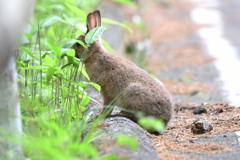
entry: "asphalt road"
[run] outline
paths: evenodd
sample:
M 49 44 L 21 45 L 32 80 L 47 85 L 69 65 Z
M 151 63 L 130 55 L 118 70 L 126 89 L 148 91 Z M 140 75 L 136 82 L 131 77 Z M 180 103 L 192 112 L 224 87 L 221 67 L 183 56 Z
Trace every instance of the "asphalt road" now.
M 224 21 L 224 32 L 227 39 L 230 40 L 231 44 L 234 46 L 237 51 L 238 55 L 238 58 L 240 58 L 240 1 L 238 0 L 224 0 L 226 1 L 221 1 L 219 8 L 220 12 L 222 13 L 222 17 Z
M 215 9 L 221 14 L 223 30 L 223 38 L 230 44 L 232 48 L 234 48 L 236 55 L 236 62 L 237 60 L 240 64 L 240 1 L 238 0 L 227 0 L 223 1 L 221 0 L 215 0 L 218 4 L 216 8 L 213 9 Z M 240 158 L 240 137 L 239 133 L 225 133 L 227 134 L 219 135 L 214 136 L 216 137 L 201 138 L 193 142 L 195 143 L 202 142 L 211 141 L 214 143 L 220 144 L 222 143 L 226 145 L 235 151 L 227 152 L 225 152 L 213 155 L 201 154 L 196 154 L 190 153 L 186 155 L 196 157 L 203 160 L 207 159 L 212 160 L 239 160 Z M 236 80 L 239 76 L 240 68 L 233 68 L 232 71 L 235 75 Z M 237 87 L 236 85 L 236 89 L 240 84 L 240 80 Z M 228 52 L 224 53 L 227 54 L 231 54 Z M 238 94 L 240 91 L 238 90 L 237 90 Z M 240 101 L 240 97 L 238 101 L 239 103 Z M 218 46 L 219 48 L 222 46 Z M 220 86 L 218 85 L 218 87 L 222 87 Z M 239 125 L 239 129 L 240 131 L 240 127 Z

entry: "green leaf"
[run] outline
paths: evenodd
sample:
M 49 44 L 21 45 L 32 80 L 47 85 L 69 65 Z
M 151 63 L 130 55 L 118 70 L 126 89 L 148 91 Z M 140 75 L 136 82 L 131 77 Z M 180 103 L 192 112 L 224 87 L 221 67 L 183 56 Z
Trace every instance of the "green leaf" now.
M 81 143 L 77 149 L 79 150 L 80 155 L 84 155 L 86 157 L 90 157 L 86 159 L 95 159 L 93 158 L 99 156 L 98 155 L 98 152 L 96 150 L 92 145 L 85 143 Z M 92 158 L 90 158 L 91 156 Z
M 80 71 L 85 77 L 85 79 L 86 77 L 89 82 L 90 80 L 90 79 L 84 67 L 82 67 L 81 69 L 80 67 Z
M 75 56 L 75 50 L 73 49 L 71 49 L 66 52 L 66 53 L 68 60 L 68 64 L 74 64 Z
M 59 60 L 57 56 L 55 56 L 54 59 L 54 66 L 57 67 L 59 66 Z
M 181 78 L 186 84 L 191 85 L 192 84 L 192 80 L 189 76 L 185 75 L 184 74 Z
M 79 8 L 72 5 L 68 3 L 65 3 L 65 4 L 69 10 L 76 14 L 76 15 L 82 17 L 80 18 L 85 19 L 86 17 L 86 16 L 85 12 L 80 9 Z
M 97 90 L 100 94 L 101 89 L 101 86 L 93 82 L 89 82 L 90 86 L 91 84 L 96 90 L 97 88 Z
M 42 28 L 50 26 L 55 23 L 59 21 L 64 22 L 66 22 L 64 20 L 57 16 L 51 16 L 53 17 L 48 17 L 44 19 L 43 19 L 39 22 L 40 26 L 40 28 Z
M 38 27 L 35 25 L 29 20 L 27 20 L 28 22 L 32 27 L 35 31 L 36 32 L 38 32 Z
M 131 0 L 112 0 L 112 1 L 124 4 L 128 5 L 135 8 L 137 7 L 136 3 L 135 3 Z
M 68 56 L 67 59 L 68 57 L 68 62 L 69 64 L 73 64 L 74 62 L 74 57 L 72 57 Z
M 81 99 L 80 105 L 84 107 L 89 103 L 90 99 L 88 96 L 83 96 L 82 101 Z
M 42 59 L 44 59 L 47 55 L 48 53 L 47 52 L 42 55 Z
M 52 78 L 53 77 L 55 72 L 58 71 L 57 67 L 51 66 L 47 69 L 47 76 L 46 74 L 47 78 L 47 83 L 49 83 L 49 82 Z
M 72 48 L 70 47 L 76 43 L 76 40 L 75 39 L 71 39 L 67 41 L 63 46 L 65 48 Z
M 79 85 L 81 88 L 86 88 L 86 84 L 84 82 L 80 82 Z
M 120 145 L 126 146 L 132 150 L 136 150 L 138 145 L 138 142 L 135 137 L 131 137 L 120 135 L 122 136 L 118 136 L 116 140 L 116 143 Z
M 24 33 L 25 37 L 30 41 L 32 40 L 32 34 L 28 33 Z
M 88 32 L 86 36 L 85 37 L 85 42 L 89 45 L 96 41 L 101 35 L 104 31 L 106 28 L 104 27 L 97 27 Z
M 30 57 L 34 58 L 34 56 L 33 52 L 26 48 L 19 46 L 18 48 L 23 52 L 27 53 Z
M 54 65 L 54 58 L 53 60 L 50 56 L 43 54 L 45 55 L 43 59 L 45 61 L 43 62 L 47 62 L 45 63 L 50 66 Z
M 76 68 L 80 67 L 79 66 L 79 62 L 78 59 L 77 61 L 75 57 L 73 60 L 73 66 Z
M 55 44 L 50 40 L 46 38 L 47 43 L 51 49 L 53 51 L 54 51 L 55 54 L 60 57 L 61 55 L 61 51 L 56 44 Z
M 28 66 L 30 67 L 25 67 L 21 69 L 38 69 L 36 70 L 40 69 L 38 70 L 42 69 L 46 69 L 50 66 Z
M 76 43 L 78 43 L 86 49 L 87 48 L 88 48 L 82 41 L 73 39 L 70 39 L 70 40 L 66 42 L 63 46 L 67 48 L 71 48 L 71 46 L 72 46 Z
M 86 49 L 87 48 L 88 48 L 82 41 L 76 40 L 77 44 L 78 43 Z
M 125 24 L 121 23 L 118 22 L 107 18 L 102 18 L 102 22 L 104 23 L 117 25 L 122 27 L 129 31 L 130 34 L 134 33 L 133 32 L 133 30 Z
M 156 131 L 160 133 L 160 132 L 164 131 L 165 127 L 165 125 L 162 120 L 152 117 L 143 117 L 139 119 L 138 124 L 144 128 L 145 129 L 149 131 L 153 131 L 154 132 Z
M 75 57 L 75 50 L 73 49 L 71 49 L 67 51 L 66 54 L 68 57 Z
M 163 81 L 161 81 L 152 73 L 149 74 L 155 79 L 163 86 L 165 85 L 161 82 Z
M 60 68 L 62 69 L 67 68 L 65 67 L 71 66 L 72 63 L 68 63 L 64 65 Z
M 101 158 L 101 160 L 126 160 L 124 159 L 118 158 L 116 155 L 112 154 L 111 155 L 107 155 Z

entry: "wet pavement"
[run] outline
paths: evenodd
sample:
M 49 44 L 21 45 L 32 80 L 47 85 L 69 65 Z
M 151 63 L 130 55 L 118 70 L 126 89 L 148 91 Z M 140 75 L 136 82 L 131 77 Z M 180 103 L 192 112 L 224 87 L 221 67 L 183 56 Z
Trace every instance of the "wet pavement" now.
M 196 92 L 188 94 L 173 94 L 176 103 L 192 103 L 196 104 L 203 103 L 231 103 L 238 107 L 240 106 L 240 96 L 239 98 L 240 90 L 239 88 L 240 84 L 239 76 L 238 74 L 240 69 L 239 65 L 240 51 L 240 1 L 236 0 L 219 1 L 211 1 L 191 0 L 199 3 L 199 6 L 197 5 L 192 8 L 197 7 L 194 13 L 190 11 L 191 15 L 190 15 L 194 22 L 202 26 L 192 34 L 191 38 L 186 38 L 189 40 L 188 44 L 200 46 L 201 50 L 201 53 L 207 56 L 213 56 L 215 59 L 211 62 L 198 65 L 172 69 L 159 73 L 158 77 L 163 79 L 171 79 L 176 78 L 182 81 L 182 75 L 189 73 L 195 73 L 191 80 L 194 82 L 198 82 L 206 84 L 210 89 L 204 93 Z M 228 146 L 230 150 L 219 153 L 206 154 L 204 153 L 188 153 L 178 152 L 178 154 L 188 156 L 189 159 L 202 159 L 221 160 L 225 159 L 234 160 L 238 160 L 240 156 L 240 142 L 239 133 L 230 133 L 218 134 L 212 137 L 198 138 L 197 140 L 189 143 L 196 143 L 198 144 L 206 142 L 212 142 L 216 144 L 224 144 Z M 206 17 L 202 16 L 206 13 Z M 204 2 L 208 3 L 207 6 Z
M 220 6 L 218 7 L 222 15 L 224 22 L 224 35 L 225 35 L 227 39 L 229 39 L 232 44 L 236 49 L 238 54 L 238 58 L 240 58 L 240 1 L 238 0 L 227 0 L 225 1 L 221 1 Z
M 240 77 L 236 74 L 240 68 L 239 49 L 237 44 L 239 43 L 239 36 L 235 36 L 239 34 L 239 17 L 237 13 L 239 12 L 239 2 L 235 1 L 225 1 L 225 2 L 217 0 L 208 1 L 204 0 L 190 0 L 196 2 L 197 6 L 191 11 L 191 17 L 195 23 L 202 26 L 197 33 L 200 38 L 202 42 L 203 46 L 208 54 L 215 58 L 213 63 L 217 70 L 216 70 L 219 74 L 218 78 L 222 83 L 221 89 L 223 89 L 223 92 L 227 99 L 227 102 L 231 104 L 236 106 L 240 106 L 240 87 L 239 83 L 240 81 Z
M 222 144 L 226 145 L 229 149 L 229 151 L 228 152 L 224 152 L 215 154 L 197 154 L 189 153 L 185 155 L 192 157 L 190 156 L 204 160 L 239 160 L 240 153 L 239 149 L 239 145 L 238 145 L 234 142 L 240 137 L 233 133 L 227 133 L 225 134 L 217 135 L 217 136 L 209 138 L 202 138 L 192 142 L 195 143 L 202 143 L 211 141 L 212 143 L 217 144 Z M 219 143 L 220 142 L 222 143 Z

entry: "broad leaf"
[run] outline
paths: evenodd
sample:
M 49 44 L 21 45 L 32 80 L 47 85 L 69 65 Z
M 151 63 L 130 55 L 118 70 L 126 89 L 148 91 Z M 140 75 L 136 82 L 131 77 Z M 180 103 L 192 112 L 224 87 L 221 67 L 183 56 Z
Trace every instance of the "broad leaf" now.
M 94 87 L 94 88 L 98 90 L 99 94 L 101 90 L 101 86 L 93 82 L 88 83 Z
M 134 8 L 138 7 L 137 6 L 136 3 L 135 3 L 131 0 L 111 0 L 113 1 L 124 4 L 128 5 Z
M 130 148 L 132 150 L 136 150 L 138 145 L 138 142 L 135 137 L 130 137 L 122 135 L 118 137 L 117 136 L 116 142 L 117 144 L 126 146 Z
M 42 28 L 50 26 L 55 23 L 59 21 L 64 22 L 64 20 L 57 16 L 52 16 L 54 17 L 48 17 L 44 19 L 43 19 L 39 22 L 40 26 L 40 28 Z
M 39 70 L 37 69 L 41 70 L 39 69 L 45 69 L 49 67 L 50 66 L 28 66 L 30 67 L 25 67 L 21 69 L 34 69 Z
M 75 50 L 73 49 L 71 49 L 67 51 L 66 54 L 68 57 L 74 57 L 75 55 Z
M 85 19 L 86 15 L 82 10 L 77 7 L 74 6 L 68 3 L 66 3 L 64 4 L 68 7 L 66 8 L 69 8 L 69 10 L 76 14 L 76 15 L 82 17 L 80 18 Z
M 89 82 L 90 80 L 90 79 L 87 73 L 88 72 L 86 72 L 84 67 L 82 67 L 81 69 L 80 67 L 80 71 L 85 77 L 85 79 L 86 77 Z
M 102 22 L 105 23 L 117 25 L 122 27 L 126 29 L 132 34 L 133 32 L 133 30 L 129 27 L 126 25 L 122 23 L 120 23 L 116 21 L 106 18 L 102 18 Z
M 51 66 L 47 69 L 47 76 L 46 74 L 47 78 L 47 83 L 49 83 L 49 82 L 52 78 L 53 77 L 55 72 L 58 71 L 57 67 Z
M 44 59 L 42 60 L 46 63 L 45 64 L 50 66 L 54 65 L 54 59 L 49 56 L 44 54 L 42 58 Z M 40 56 L 39 55 L 39 57 L 40 57 Z
M 32 34 L 28 33 L 24 33 L 25 37 L 30 41 L 32 40 Z
M 63 69 L 71 65 L 73 63 L 68 63 L 64 65 L 60 68 Z
M 54 59 L 54 66 L 57 67 L 59 66 L 59 60 L 57 56 L 55 56 Z
M 61 51 L 56 44 L 54 44 L 51 40 L 47 39 L 46 38 L 47 43 L 51 49 L 53 51 L 54 51 L 55 54 L 60 57 L 61 55 Z
M 89 45 L 96 41 L 101 35 L 104 31 L 106 28 L 104 27 L 97 27 L 88 32 L 86 36 L 85 37 L 85 42 Z
M 144 128 L 145 129 L 149 131 L 154 131 L 154 132 L 156 131 L 160 133 L 160 132 L 164 131 L 165 127 L 165 125 L 162 120 L 156 118 L 150 117 L 143 117 L 139 119 L 138 124 Z
M 88 48 L 82 41 L 76 40 L 77 44 L 78 43 L 86 49 L 87 48 Z
M 28 49 L 23 47 L 19 47 L 20 50 L 26 53 L 31 57 L 33 58 L 34 56 L 33 52 Z
M 32 26 L 36 33 L 37 31 L 38 33 L 38 27 L 35 25 L 29 20 L 27 20 L 30 25 Z
M 81 99 L 80 105 L 84 107 L 89 103 L 90 99 L 88 96 L 83 96 L 82 101 Z

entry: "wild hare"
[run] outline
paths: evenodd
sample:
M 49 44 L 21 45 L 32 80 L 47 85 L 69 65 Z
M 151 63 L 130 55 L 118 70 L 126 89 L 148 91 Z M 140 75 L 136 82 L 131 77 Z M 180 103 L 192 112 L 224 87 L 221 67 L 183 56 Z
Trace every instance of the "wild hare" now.
M 101 92 L 104 98 L 104 105 L 109 105 L 117 97 L 115 104 L 128 110 L 132 110 L 134 112 L 142 112 L 146 116 L 152 116 L 161 119 L 167 125 L 172 115 L 173 105 L 171 97 L 164 87 L 156 80 L 132 62 L 122 58 L 114 54 L 109 53 L 102 44 L 100 38 L 93 43 L 89 47 L 83 56 L 84 48 L 80 44 L 76 43 L 71 47 L 76 50 L 76 57 L 80 58 L 81 57 L 91 81 L 95 82 L 101 86 Z M 87 33 L 78 37 L 77 39 L 85 43 L 85 35 L 91 30 L 97 27 L 101 26 L 101 17 L 99 11 L 94 11 L 93 13 L 89 13 L 87 17 Z M 127 112 L 121 111 L 118 115 L 124 116 L 129 118 L 136 122 L 137 120 L 136 116 Z

